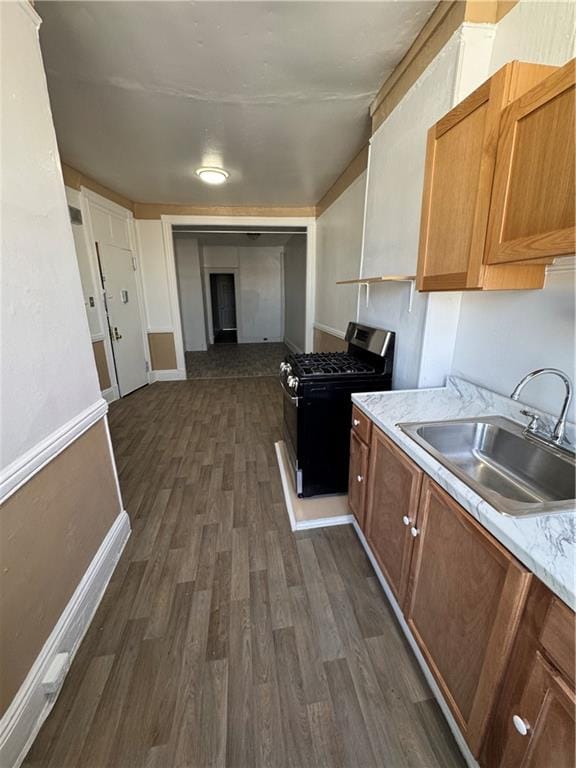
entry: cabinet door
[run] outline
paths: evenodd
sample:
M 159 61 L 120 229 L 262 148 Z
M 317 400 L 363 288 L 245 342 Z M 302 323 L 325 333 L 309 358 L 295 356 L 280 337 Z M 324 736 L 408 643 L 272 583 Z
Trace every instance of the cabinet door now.
M 365 504 L 368 466 L 368 459 L 369 451 L 368 447 L 357 435 L 353 429 L 351 433 L 348 496 L 348 501 L 349 507 L 356 518 L 362 530 L 364 530 Z
M 366 522 L 366 537 L 384 575 L 400 605 L 404 603 L 414 539 L 410 531 L 416 526 L 417 509 L 423 472 L 378 429 L 373 428 L 370 450 L 369 487 L 368 494 Z
M 422 491 L 418 521 L 418 529 L 410 577 L 410 594 L 406 614 L 407 621 L 473 753 L 478 754 L 499 685 L 503 676 L 527 596 L 531 575 L 459 505 L 430 479 L 426 477 Z
M 509 734 L 500 768 L 570 768 L 574 768 L 575 760 L 575 715 L 576 699 L 573 691 L 557 671 L 537 652 L 534 659 L 533 666 L 517 710 L 511 717 L 509 725 Z
M 575 112 L 575 64 L 573 60 L 510 105 L 502 117 L 488 234 L 487 261 L 490 265 L 575 253 L 575 149 L 574 134 Z
M 428 135 L 417 276 L 419 290 L 428 291 L 477 289 L 542 288 L 544 279 L 544 267 L 535 265 L 519 268 L 485 266 L 484 257 L 500 120 L 503 108 L 514 98 L 543 78 L 552 68 L 513 62 L 500 70 L 430 129 Z

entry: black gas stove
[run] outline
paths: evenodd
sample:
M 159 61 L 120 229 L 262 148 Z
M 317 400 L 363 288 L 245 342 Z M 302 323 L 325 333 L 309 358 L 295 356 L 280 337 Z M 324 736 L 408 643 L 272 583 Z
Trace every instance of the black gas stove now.
M 346 335 L 348 352 L 297 354 L 289 355 L 280 366 L 280 378 L 284 392 L 284 435 L 294 474 L 297 493 L 303 497 L 324 494 L 347 492 L 349 452 L 349 435 L 351 415 L 351 393 L 356 392 L 391 390 L 395 336 L 393 332 L 372 328 L 355 323 L 349 323 Z

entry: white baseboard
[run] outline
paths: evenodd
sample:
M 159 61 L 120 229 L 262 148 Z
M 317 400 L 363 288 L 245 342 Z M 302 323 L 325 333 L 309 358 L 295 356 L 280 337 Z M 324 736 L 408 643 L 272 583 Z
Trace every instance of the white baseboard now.
M 238 337 L 238 344 L 253 344 L 260 343 L 264 344 L 273 343 L 282 343 L 285 339 L 282 337 L 269 337 L 265 340 L 261 337 Z
M 154 370 L 150 372 L 150 384 L 159 381 L 171 381 L 184 380 L 187 378 L 185 369 L 174 369 L 170 370 Z
M 296 354 L 302 354 L 303 350 L 294 343 L 288 338 L 284 337 L 283 341 L 284 343 L 290 350 L 291 351 Z
M 90 624 L 131 532 L 128 514 L 123 510 L 112 525 L 54 628 L 11 704 L 0 721 L 0 767 L 5 768 L 18 768 L 23 761 L 37 734 L 57 699 L 58 693 L 48 696 L 42 691 L 42 682 L 51 663 L 58 653 L 67 652 L 72 660 Z
M 406 621 L 398 603 L 382 572 L 356 519 L 353 519 L 353 525 L 358 537 L 364 548 L 378 579 L 400 625 L 403 632 L 434 695 L 453 734 L 463 756 L 469 768 L 480 768 L 469 748 L 428 665 Z
M 323 324 L 316 322 L 313 327 L 321 331 L 337 337 L 344 340 L 345 338 L 345 332 L 339 330 Z
M 5 500 L 54 458 L 107 413 L 108 406 L 105 400 L 101 398 L 54 431 L 6 467 L 0 473 L 0 502 Z

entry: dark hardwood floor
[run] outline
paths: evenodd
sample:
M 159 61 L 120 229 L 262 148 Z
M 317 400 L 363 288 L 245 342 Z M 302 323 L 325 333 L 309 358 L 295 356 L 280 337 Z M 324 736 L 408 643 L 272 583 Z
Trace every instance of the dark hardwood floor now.
M 275 378 L 242 379 L 156 383 L 111 406 L 110 423 L 125 504 L 134 531 L 58 699 L 29 754 L 25 766 L 55 768 L 154 768 L 226 766 L 233 768 L 302 768 L 323 767 L 449 768 L 465 764 L 407 645 L 351 526 L 292 534 L 284 505 L 273 443 L 280 437 L 281 393 Z

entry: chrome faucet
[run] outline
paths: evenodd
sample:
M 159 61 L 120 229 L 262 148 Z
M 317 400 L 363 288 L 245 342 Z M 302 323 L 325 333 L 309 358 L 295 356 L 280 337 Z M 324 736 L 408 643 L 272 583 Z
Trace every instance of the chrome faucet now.
M 565 435 L 566 421 L 566 416 L 569 405 L 571 401 L 573 386 L 570 377 L 561 370 L 553 368 L 541 368 L 533 371 L 527 374 L 519 383 L 515 388 L 510 396 L 512 400 L 517 401 L 521 392 L 526 384 L 536 377 L 545 374 L 552 374 L 558 376 L 563 382 L 565 386 L 565 396 L 558 420 L 551 434 L 548 430 L 539 430 L 537 426 L 538 416 L 530 411 L 522 411 L 523 414 L 533 418 L 525 430 L 527 434 L 535 436 L 546 442 L 559 447 L 564 447 L 567 443 Z

